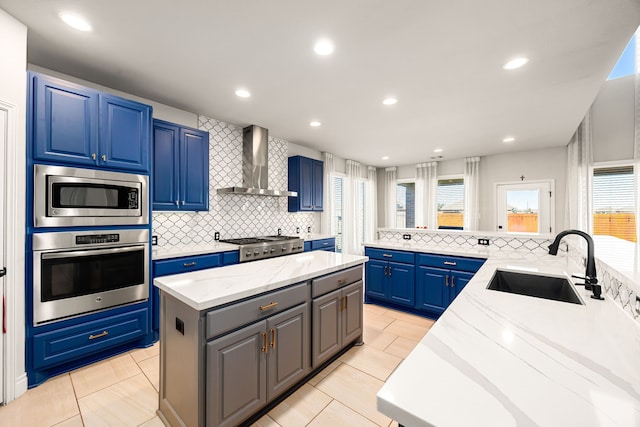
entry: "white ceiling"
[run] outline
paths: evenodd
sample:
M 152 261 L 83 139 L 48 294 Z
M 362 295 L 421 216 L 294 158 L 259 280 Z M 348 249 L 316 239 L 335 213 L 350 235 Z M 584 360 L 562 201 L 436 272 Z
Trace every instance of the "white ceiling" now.
M 409 164 L 430 159 L 435 148 L 441 148 L 446 159 L 566 145 L 640 21 L 640 0 L 402 0 L 326 0 L 319 2 L 292 0 L 187 0 L 0 0 L 0 7 L 28 26 L 28 59 L 31 63 L 186 110 L 241 125 L 256 124 L 269 128 L 271 135 L 305 146 L 377 166 Z M 95 31 L 85 34 L 66 26 L 57 18 L 60 11 L 78 12 L 90 21 Z M 313 44 L 319 37 L 329 37 L 337 45 L 333 56 L 319 57 L 312 51 Z M 530 58 L 528 66 L 509 72 L 501 68 L 506 61 L 521 54 Z M 253 97 L 242 100 L 233 94 L 239 86 L 249 89 Z M 400 100 L 394 107 L 383 106 L 381 101 L 392 94 Z M 507 146 L 501 140 L 509 134 L 517 141 Z M 322 127 L 310 128 L 310 120 L 321 120 Z

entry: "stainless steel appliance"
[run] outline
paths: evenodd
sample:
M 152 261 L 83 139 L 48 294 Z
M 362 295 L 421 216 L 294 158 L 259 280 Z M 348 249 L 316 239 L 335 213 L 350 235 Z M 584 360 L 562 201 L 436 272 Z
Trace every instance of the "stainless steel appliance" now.
M 95 231 L 38 233 L 33 235 L 33 307 L 34 325 L 38 324 L 146 299 L 149 295 L 149 230 L 99 230 Z
M 148 176 L 98 170 L 42 165 L 35 165 L 34 172 L 34 227 L 114 225 L 136 225 L 149 223 Z
M 296 253 L 303 252 L 304 248 L 303 240 L 297 237 L 283 236 L 264 236 L 262 237 L 256 237 L 232 239 L 220 240 L 222 242 L 239 245 L 239 262 L 245 262 L 269 258 Z

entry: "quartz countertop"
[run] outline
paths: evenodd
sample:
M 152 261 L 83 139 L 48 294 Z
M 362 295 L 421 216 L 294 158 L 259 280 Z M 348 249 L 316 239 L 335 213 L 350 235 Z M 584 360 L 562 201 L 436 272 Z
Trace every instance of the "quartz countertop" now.
M 590 299 L 591 292 L 577 287 L 584 306 L 488 290 L 487 285 L 497 268 L 534 273 L 557 275 L 584 274 L 584 268 L 576 266 L 568 257 L 514 251 L 505 255 L 489 248 L 484 252 L 452 251 L 446 248 L 409 246 L 399 245 L 406 250 L 483 257 L 488 260 L 414 349 L 387 380 L 376 396 L 379 411 L 406 426 L 621 426 L 640 426 L 640 326 L 608 297 L 603 302 Z M 398 245 L 379 243 L 377 247 L 401 249 Z
M 217 268 L 161 277 L 154 279 L 154 285 L 163 291 L 199 311 L 209 309 L 214 307 L 300 282 L 347 268 L 363 264 L 369 258 L 362 256 L 350 255 L 321 251 L 313 251 Z

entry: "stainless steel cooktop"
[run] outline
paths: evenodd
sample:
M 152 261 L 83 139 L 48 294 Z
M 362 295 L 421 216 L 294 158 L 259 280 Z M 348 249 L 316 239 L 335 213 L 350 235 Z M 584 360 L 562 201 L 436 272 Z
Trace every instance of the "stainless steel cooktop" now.
M 289 236 L 266 236 L 230 239 L 224 239 L 219 242 L 234 244 L 240 246 L 239 262 L 244 262 L 275 257 L 285 255 L 302 252 L 304 247 L 303 240 L 297 237 Z

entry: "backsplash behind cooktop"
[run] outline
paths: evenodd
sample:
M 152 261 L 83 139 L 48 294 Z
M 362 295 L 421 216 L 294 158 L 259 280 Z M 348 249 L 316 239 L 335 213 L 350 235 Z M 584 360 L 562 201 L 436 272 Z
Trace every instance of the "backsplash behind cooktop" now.
M 289 213 L 287 197 L 251 196 L 228 194 L 218 195 L 215 189 L 242 185 L 242 127 L 220 121 L 209 117 L 199 116 L 198 127 L 209 132 L 209 198 L 210 210 L 206 212 L 153 212 L 153 234 L 158 236 L 158 246 L 182 244 L 201 244 L 214 242 L 214 232 L 219 231 L 222 239 L 276 234 L 278 228 L 282 229 L 283 234 L 295 234 L 296 226 L 304 233 L 311 226 L 313 232 L 320 232 L 320 213 Z M 286 190 L 288 186 L 288 141 L 269 136 L 269 189 Z

